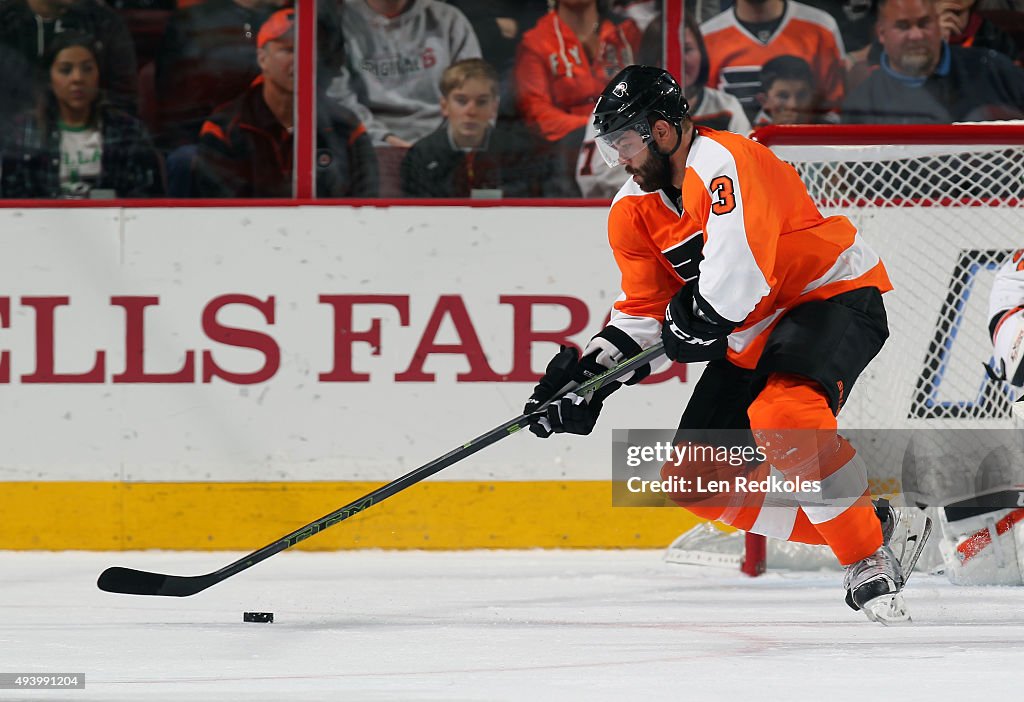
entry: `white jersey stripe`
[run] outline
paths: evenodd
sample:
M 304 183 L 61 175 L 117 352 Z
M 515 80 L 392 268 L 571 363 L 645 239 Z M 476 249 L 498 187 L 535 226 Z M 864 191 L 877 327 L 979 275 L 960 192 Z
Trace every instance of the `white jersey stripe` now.
M 687 167 L 696 173 L 713 201 L 719 197 L 709 187 L 716 178 L 724 176 L 730 179 L 735 206 L 730 212 L 720 215 L 710 214 L 705 229 L 707 237 L 703 252 L 704 260 L 700 266 L 701 278 L 698 284 L 701 296 L 721 317 L 734 322 L 741 322 L 771 289 L 755 258 L 748 241 L 744 218 L 743 196 L 734 158 L 728 150 L 714 140 L 697 136 L 687 157 Z
M 835 519 L 856 503 L 864 495 L 868 488 L 866 467 L 859 455 L 854 455 L 847 463 L 822 481 L 820 495 L 815 498 L 801 498 L 801 505 L 811 524 L 821 524 Z
M 773 314 L 750 327 L 746 329 L 730 334 L 728 338 L 728 345 L 730 349 L 737 353 L 741 353 L 755 338 L 772 324 L 783 314 L 788 310 L 785 308 L 779 308 L 773 312 Z
M 624 313 L 613 306 L 608 326 L 614 326 L 628 335 L 642 348 L 648 348 L 661 340 L 661 322 L 653 317 L 635 316 Z M 614 304 L 624 301 L 627 296 L 621 292 Z
M 816 280 L 812 281 L 801 291 L 802 296 L 825 285 L 839 281 L 852 280 L 858 278 L 877 266 L 880 260 L 877 254 L 865 243 L 859 233 L 855 235 L 854 242 L 838 256 L 832 267 Z
M 749 531 L 753 533 L 773 538 L 785 540 L 791 536 L 796 521 L 798 506 L 793 503 L 793 495 L 772 492 L 768 492 L 754 522 Z M 769 474 L 780 481 L 786 480 L 785 476 L 773 466 Z

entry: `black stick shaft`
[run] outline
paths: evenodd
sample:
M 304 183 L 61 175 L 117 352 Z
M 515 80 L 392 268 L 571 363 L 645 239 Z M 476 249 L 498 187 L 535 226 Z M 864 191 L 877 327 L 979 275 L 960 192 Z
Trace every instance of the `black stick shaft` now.
M 194 594 L 239 573 L 276 554 L 292 547 L 304 540 L 388 498 L 530 425 L 542 414 L 549 401 L 535 412 L 512 419 L 480 436 L 340 508 L 211 573 L 197 576 L 174 576 L 118 567 L 107 568 L 99 577 L 98 588 L 115 593 L 177 596 L 186 596 Z M 633 357 L 576 387 L 573 391 L 581 395 L 592 392 L 661 356 L 663 352 L 662 345 L 658 343 Z M 566 391 L 550 401 L 558 399 Z

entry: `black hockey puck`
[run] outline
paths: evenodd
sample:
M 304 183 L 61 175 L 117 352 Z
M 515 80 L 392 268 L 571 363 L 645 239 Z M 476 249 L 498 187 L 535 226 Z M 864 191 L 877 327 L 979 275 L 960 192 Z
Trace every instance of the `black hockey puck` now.
M 274 619 L 274 614 L 271 612 L 243 612 L 243 622 L 266 623 L 273 623 Z

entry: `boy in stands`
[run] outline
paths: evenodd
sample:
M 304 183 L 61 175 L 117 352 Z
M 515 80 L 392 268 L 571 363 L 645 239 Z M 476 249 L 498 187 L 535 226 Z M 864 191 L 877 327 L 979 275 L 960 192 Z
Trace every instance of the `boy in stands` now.
M 524 157 L 528 150 L 528 143 L 494 124 L 498 116 L 500 83 L 497 71 L 483 59 L 471 58 L 452 63 L 442 74 L 440 107 L 444 121 L 434 132 L 419 140 L 409 149 L 401 164 L 402 193 L 412 197 L 466 198 L 482 191 L 500 191 L 503 197 L 529 197 L 530 166 Z
M 756 128 L 773 124 L 806 124 L 818 122 L 824 115 L 820 113 L 815 100 L 815 87 L 813 75 L 809 65 L 802 59 L 796 56 L 782 55 L 768 61 L 761 69 L 762 91 L 757 97 L 762 109 L 753 122 Z M 828 113 L 834 117 L 831 121 L 838 121 L 834 113 Z

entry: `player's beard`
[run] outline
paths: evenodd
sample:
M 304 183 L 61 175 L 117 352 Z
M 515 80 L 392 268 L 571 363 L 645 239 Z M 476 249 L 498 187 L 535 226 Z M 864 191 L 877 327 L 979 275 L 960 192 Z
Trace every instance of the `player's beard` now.
M 635 169 L 627 166 L 625 170 L 629 175 L 634 176 L 638 186 L 645 192 L 655 192 L 672 186 L 672 173 L 670 160 L 665 156 L 649 151 L 648 157 L 640 167 Z

